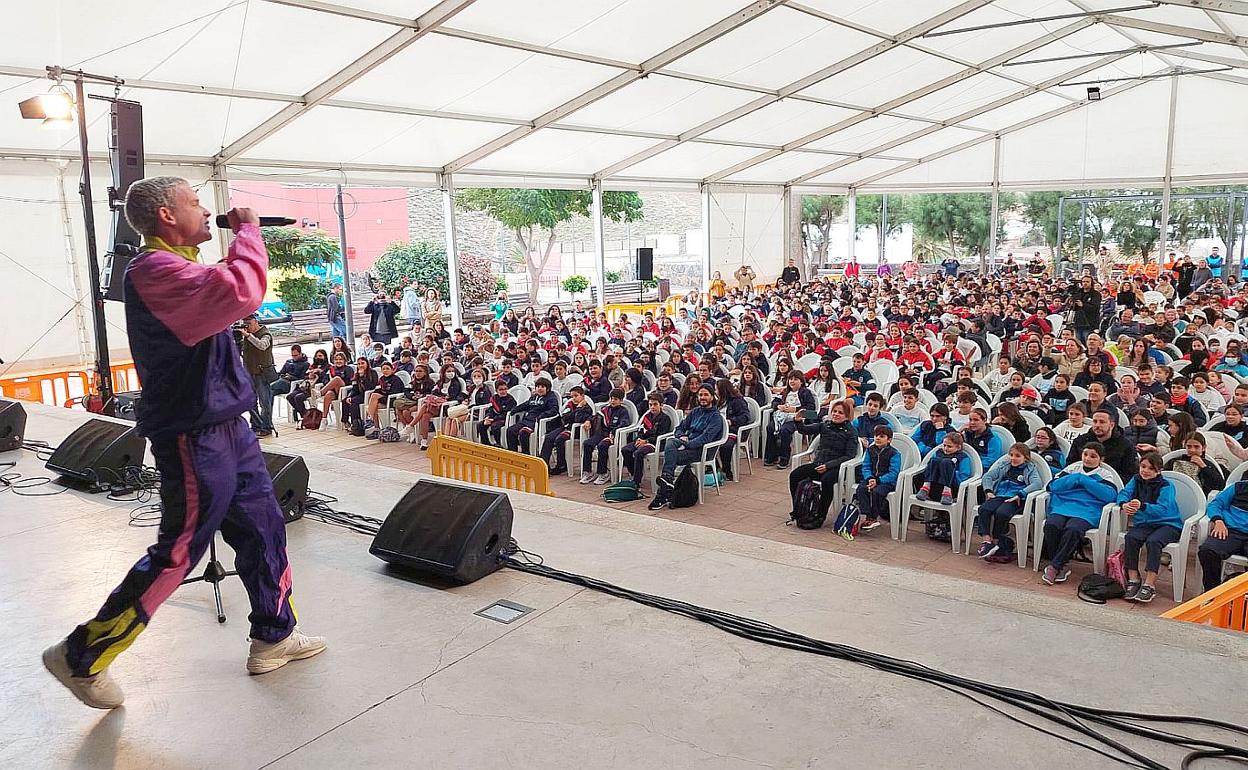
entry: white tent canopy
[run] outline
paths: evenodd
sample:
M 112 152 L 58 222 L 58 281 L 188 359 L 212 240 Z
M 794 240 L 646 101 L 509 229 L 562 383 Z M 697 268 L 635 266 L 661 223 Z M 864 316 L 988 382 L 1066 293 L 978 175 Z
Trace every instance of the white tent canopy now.
M 123 77 L 122 95 L 143 102 L 149 162 L 208 165 L 216 178 L 284 175 L 426 184 L 452 172 L 459 187 L 484 184 L 585 186 L 595 179 L 612 189 L 740 183 L 816 189 L 970 189 L 1124 185 L 1201 184 L 1248 180 L 1248 149 L 1240 136 L 1248 113 L 1248 3 L 1243 0 L 811 0 L 682 0 L 346 0 L 234 0 L 213 8 L 186 0 L 103 4 L 64 0 L 15 8 L 0 63 L 0 89 L 13 103 L 47 89 L 44 66 L 54 64 Z M 44 131 L 9 109 L 0 111 L 0 157 L 73 157 L 75 137 Z M 93 147 L 106 147 L 105 103 L 89 102 Z M 1088 103 L 1085 82 L 1102 82 L 1104 101 Z

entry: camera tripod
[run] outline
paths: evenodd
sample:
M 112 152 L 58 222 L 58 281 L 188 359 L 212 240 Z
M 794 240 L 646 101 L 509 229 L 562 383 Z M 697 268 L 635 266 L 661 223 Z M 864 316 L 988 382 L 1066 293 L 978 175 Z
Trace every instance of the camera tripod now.
M 236 571 L 226 571 L 218 560 L 215 546 L 216 538 L 215 534 L 210 542 L 209 559 L 201 576 L 188 578 L 181 581 L 180 585 L 184 585 L 197 582 L 206 582 L 212 584 L 215 597 L 218 623 L 224 624 L 227 620 L 223 607 L 223 603 L 219 584 L 228 576 L 239 576 Z

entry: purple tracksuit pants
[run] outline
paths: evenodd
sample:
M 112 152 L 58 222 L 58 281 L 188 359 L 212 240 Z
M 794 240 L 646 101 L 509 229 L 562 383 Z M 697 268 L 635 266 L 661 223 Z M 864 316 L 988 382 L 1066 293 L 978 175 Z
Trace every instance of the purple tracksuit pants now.
M 89 676 L 104 670 L 143 630 L 159 607 L 173 592 L 205 554 L 217 530 L 236 553 L 235 566 L 248 593 L 252 610 L 250 638 L 267 642 L 281 641 L 293 631 L 297 620 L 291 601 L 291 570 L 287 559 L 285 525 L 256 436 L 242 419 L 233 419 L 174 437 L 152 439 L 152 449 L 161 478 L 160 494 L 163 510 L 157 540 L 135 564 L 92 619 L 77 627 L 68 638 L 68 658 L 74 676 Z

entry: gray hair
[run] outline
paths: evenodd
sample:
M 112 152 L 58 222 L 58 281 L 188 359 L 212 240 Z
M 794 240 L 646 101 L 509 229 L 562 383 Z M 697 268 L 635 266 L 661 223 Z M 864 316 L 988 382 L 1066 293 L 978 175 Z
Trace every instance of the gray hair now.
M 124 211 L 127 220 L 136 231 L 145 236 L 156 235 L 159 218 L 159 208 L 172 208 L 176 205 L 175 190 L 180 186 L 189 184 L 185 179 L 173 176 L 157 176 L 147 178 L 134 182 L 128 190 L 125 198 Z

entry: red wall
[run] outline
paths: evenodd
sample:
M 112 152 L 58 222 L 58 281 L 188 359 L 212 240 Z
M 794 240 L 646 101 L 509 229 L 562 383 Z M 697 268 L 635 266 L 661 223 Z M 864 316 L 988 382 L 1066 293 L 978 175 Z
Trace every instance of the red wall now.
M 367 270 L 392 241 L 409 239 L 406 190 L 402 188 L 344 188 L 349 265 L 353 271 Z M 237 181 L 230 183 L 231 206 L 250 207 L 265 216 L 286 216 L 296 219 L 296 226 L 303 227 L 304 220 L 335 237 L 339 235 L 337 215 L 334 206 L 336 191 L 333 187 L 293 187 L 274 182 Z

